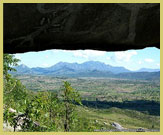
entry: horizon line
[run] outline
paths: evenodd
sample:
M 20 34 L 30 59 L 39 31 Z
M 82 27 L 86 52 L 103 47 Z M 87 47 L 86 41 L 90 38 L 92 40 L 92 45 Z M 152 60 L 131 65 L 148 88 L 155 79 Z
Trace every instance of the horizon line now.
M 27 66 L 28 65 L 21 63 L 23 64 L 18 64 L 18 66 L 23 65 L 24 65 L 28 67 L 29 68 L 48 68 L 53 66 L 59 63 L 65 63 L 74 64 L 74 63 L 78 64 L 82 64 L 88 62 L 97 62 L 102 63 L 106 65 L 108 65 L 114 67 L 122 67 L 130 71 L 137 71 L 141 69 L 155 69 L 160 70 L 160 68 L 149 68 L 143 67 L 136 70 L 131 70 L 125 67 L 121 66 L 115 66 L 108 64 L 107 64 L 104 62 L 99 61 L 89 60 L 90 61 L 86 61 L 81 63 L 77 62 L 74 62 L 70 63 L 72 62 L 67 62 L 61 61 L 51 65 L 52 66 L 45 66 L 43 67 L 39 66 L 33 67 Z

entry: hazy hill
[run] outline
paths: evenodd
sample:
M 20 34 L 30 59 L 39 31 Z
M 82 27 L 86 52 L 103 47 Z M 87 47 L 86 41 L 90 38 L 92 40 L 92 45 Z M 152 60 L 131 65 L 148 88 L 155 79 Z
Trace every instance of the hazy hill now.
M 50 67 L 44 68 L 38 67 L 34 68 L 30 68 L 24 65 L 22 65 L 15 67 L 17 71 L 16 74 L 31 74 L 48 75 L 53 76 L 78 77 L 113 77 L 120 78 L 139 79 L 153 79 L 158 78 L 160 77 L 160 73 L 158 69 L 146 69 L 144 68 L 139 70 L 135 72 L 129 70 L 123 67 L 114 67 L 101 62 L 95 61 L 89 61 L 81 64 L 75 63 L 60 62 Z M 158 72 L 155 72 L 156 71 Z
M 150 69 L 146 68 L 142 68 L 136 71 L 137 72 L 159 72 L 161 70 L 159 69 Z

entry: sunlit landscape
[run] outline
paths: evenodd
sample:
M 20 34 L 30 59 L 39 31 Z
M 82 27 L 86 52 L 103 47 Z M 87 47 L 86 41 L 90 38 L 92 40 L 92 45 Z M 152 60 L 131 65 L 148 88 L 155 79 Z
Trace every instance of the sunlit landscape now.
M 4 92 L 4 107 L 5 105 L 4 121 L 10 124 L 3 129 L 6 131 L 65 131 L 98 131 L 159 131 L 160 127 L 160 65 L 159 50 L 155 48 L 148 48 L 143 50 L 135 50 L 120 52 L 107 52 L 88 50 L 90 51 L 75 51 L 51 50 L 42 52 L 18 54 L 14 55 L 11 59 L 19 59 L 22 61 L 17 61 L 18 65 L 11 67 L 17 70 L 16 72 L 11 70 L 6 74 Z M 6 62 L 9 57 L 6 54 Z M 6 80 L 8 75 L 10 81 Z M 149 57 L 148 53 L 153 53 Z M 35 64 L 35 68 L 31 66 Z M 43 60 L 38 60 L 38 58 Z

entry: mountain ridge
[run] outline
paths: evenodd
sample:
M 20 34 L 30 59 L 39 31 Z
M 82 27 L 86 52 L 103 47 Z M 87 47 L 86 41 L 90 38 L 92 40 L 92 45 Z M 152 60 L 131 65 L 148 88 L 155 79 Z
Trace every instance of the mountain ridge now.
M 159 69 L 152 69 L 146 68 L 142 68 L 136 71 L 137 72 L 157 72 L 161 70 Z
M 87 70 L 91 70 L 106 71 L 110 71 L 114 73 L 120 73 L 127 72 L 131 72 L 131 71 L 123 67 L 116 67 L 106 64 L 102 62 L 96 61 L 86 61 L 88 62 L 84 62 L 80 64 L 76 63 L 60 62 L 57 63 L 49 67 L 44 67 L 46 68 L 40 67 L 38 67 L 30 68 L 23 64 L 16 67 L 14 68 L 19 69 L 22 67 L 26 67 L 26 69 L 31 69 L 35 71 L 42 70 L 53 71 L 63 68 L 63 67 L 68 68 L 69 68 L 80 71 Z
M 60 62 L 56 64 L 49 67 L 43 68 L 42 67 L 30 68 L 27 66 L 23 64 L 16 67 L 15 68 L 17 71 L 17 73 L 12 73 L 15 74 L 27 74 L 46 75 L 53 76 L 79 77 L 105 77 L 132 78 L 140 79 L 143 78 L 147 79 L 150 78 L 158 78 L 160 73 L 159 71 L 155 73 L 157 70 L 147 69 L 146 68 L 147 72 L 146 72 L 144 67 L 142 71 L 138 71 L 134 72 L 135 71 L 131 71 L 123 67 L 116 67 L 97 61 L 88 61 L 80 64 L 76 63 L 74 63 Z M 152 72 L 153 70 L 155 72 Z M 151 72 L 149 72 L 150 70 Z

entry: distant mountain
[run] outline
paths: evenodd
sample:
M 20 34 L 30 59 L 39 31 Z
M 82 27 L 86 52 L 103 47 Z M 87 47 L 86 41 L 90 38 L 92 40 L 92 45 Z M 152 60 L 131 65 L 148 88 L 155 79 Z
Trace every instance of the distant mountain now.
M 136 71 L 137 72 L 159 72 L 161 70 L 159 69 L 150 69 L 146 68 L 142 68 Z
M 117 73 L 130 72 L 129 70 L 124 68 L 125 67 L 113 67 L 109 65 L 107 65 L 104 63 L 96 61 L 87 61 L 89 62 L 85 62 L 81 64 L 76 63 L 72 63 L 60 62 L 46 69 L 46 70 L 50 71 L 54 71 L 59 70 L 64 68 L 68 68 L 73 70 L 76 71 L 94 71 L 92 70 L 104 71 L 111 72 L 117 74 Z
M 30 68 L 25 65 L 22 65 L 15 67 L 17 71 L 16 73 L 19 74 L 34 74 L 54 76 L 71 77 L 112 77 L 120 78 L 139 79 L 146 79 L 159 78 L 159 76 L 160 72 L 155 72 L 158 70 L 148 69 L 149 70 L 142 69 L 137 72 L 134 72 L 127 69 L 123 67 L 114 67 L 101 62 L 95 61 L 89 61 L 81 64 L 75 63 L 60 62 L 50 67 L 44 68 L 38 67 L 34 68 Z M 154 72 L 152 72 L 153 70 Z
M 46 70 L 46 68 L 37 67 L 35 68 L 31 68 L 31 70 L 32 70 L 34 74 L 45 74 L 49 72 L 50 71 Z
M 18 71 L 17 72 L 13 72 L 13 73 L 26 74 L 30 74 L 34 72 L 31 70 L 32 69 L 27 66 L 23 64 L 22 64 L 14 68 Z
M 160 79 L 160 72 L 133 72 L 129 73 L 121 73 L 116 75 L 117 78 L 123 78 L 132 79 L 136 79 L 151 80 Z

